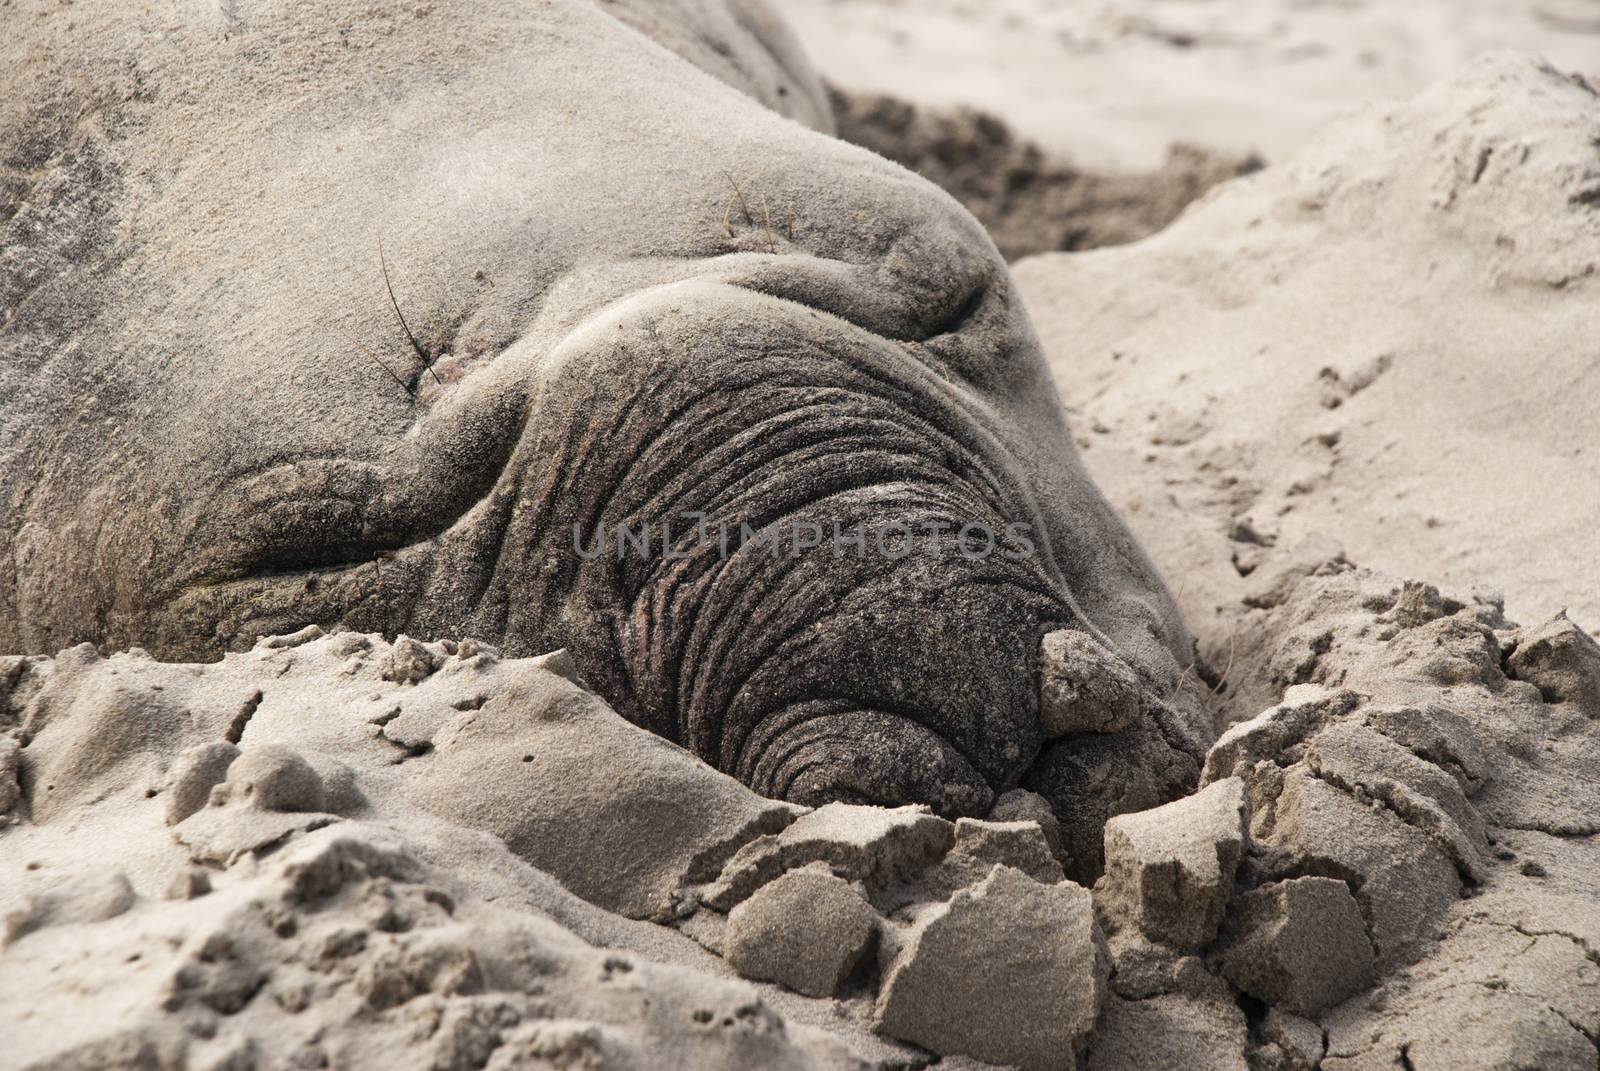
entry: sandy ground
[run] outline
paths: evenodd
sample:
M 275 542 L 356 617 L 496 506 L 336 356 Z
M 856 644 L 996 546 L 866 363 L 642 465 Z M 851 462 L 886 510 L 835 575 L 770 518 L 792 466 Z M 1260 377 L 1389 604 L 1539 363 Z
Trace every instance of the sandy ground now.
M 1541 54 L 1559 66 L 1600 71 L 1600 2 L 1576 0 L 1109 0 L 781 0 L 781 5 L 826 77 L 848 88 L 888 92 L 927 103 L 975 105 L 1002 115 L 1023 134 L 1090 167 L 1150 168 L 1160 164 L 1174 139 L 1280 160 L 1327 122 L 1370 100 L 1411 94 L 1490 48 L 1514 48 Z
M 1600 215 L 1588 198 L 1600 173 L 1593 91 L 1510 54 L 1487 58 L 1402 105 L 1378 107 L 1334 126 L 1283 165 L 1216 189 L 1168 231 L 1138 244 L 1087 253 L 1029 258 L 1015 268 L 1064 395 L 1075 409 L 1088 465 L 1184 595 L 1185 613 L 1201 628 L 1253 575 L 1262 556 L 1316 539 L 1336 541 L 1358 563 L 1504 594 L 1509 615 L 1532 623 L 1565 609 L 1588 628 L 1600 623 L 1596 520 L 1600 515 L 1600 407 L 1596 401 L 1594 265 L 1600 261 Z
M 1052 155 L 1090 170 L 1154 168 L 1180 142 L 1214 153 L 1259 151 L 1270 170 L 1210 191 L 1169 231 L 1121 248 L 1023 260 L 1016 269 L 1092 471 L 1163 568 L 1208 647 L 1227 649 L 1226 612 L 1263 552 L 1326 538 L 1363 565 L 1503 594 L 1511 617 L 1538 621 L 1564 609 L 1589 629 L 1600 625 L 1600 410 L 1594 401 L 1592 213 L 1584 196 L 1600 163 L 1579 132 L 1566 136 L 1532 115 L 1483 117 L 1440 88 L 1411 110 L 1396 101 L 1448 81 L 1487 49 L 1518 48 L 1565 72 L 1600 71 L 1600 2 L 1300 3 L 1140 0 L 1115 3 L 793 0 L 786 7 L 828 78 L 854 92 L 892 91 L 927 108 L 982 107 Z M 1024 214 L 1014 193 L 999 212 L 938 170 L 905 160 L 952 190 L 1006 237 L 1004 209 Z M 1095 176 L 1133 199 L 1161 173 Z M 1024 215 L 1019 229 L 1032 236 L 1044 230 Z
M 1023 136 L 995 114 L 972 107 L 922 104 L 888 94 L 831 89 L 838 135 L 913 170 L 948 191 L 982 223 L 1004 258 L 1014 261 L 1031 254 L 1089 249 L 1130 243 L 1164 229 L 1196 198 L 1218 183 L 1260 169 L 1260 158 L 1176 144 L 1161 167 L 1146 171 L 1088 168 Z

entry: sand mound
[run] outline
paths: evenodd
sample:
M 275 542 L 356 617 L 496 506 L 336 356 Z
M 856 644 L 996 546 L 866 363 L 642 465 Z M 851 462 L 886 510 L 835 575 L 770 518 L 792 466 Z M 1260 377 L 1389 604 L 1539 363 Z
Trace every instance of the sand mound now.
M 1394 572 L 1501 589 L 1514 618 L 1542 620 L 1566 606 L 1581 624 L 1600 623 L 1600 547 L 1595 538 L 1600 451 L 1600 300 L 1600 99 L 1589 84 L 1523 56 L 1488 57 L 1408 102 L 1374 110 L 1335 126 L 1292 161 L 1218 189 L 1163 234 L 1127 248 L 1025 260 L 1015 270 L 1077 425 L 1087 465 L 1182 594 L 1184 609 L 1218 668 L 1227 662 L 1233 607 L 1272 605 L 1287 571 L 1336 542 L 1355 560 Z
M 1042 252 L 1079 250 L 1128 243 L 1147 236 L 1166 226 L 1192 201 L 1218 183 L 1254 170 L 1260 165 L 1254 157 L 1214 153 L 1190 145 L 1173 146 L 1164 165 L 1150 172 L 1095 172 L 1082 169 L 1016 134 L 998 116 L 972 108 L 936 109 L 884 94 L 848 92 L 834 87 L 831 98 L 840 137 L 870 149 L 926 177 L 948 191 L 983 223 L 1003 255 L 1011 259 Z
M 1242 1001 L 1261 1066 L 1337 1070 L 1386 1067 L 1590 1067 L 1600 1033 L 1600 916 L 1595 852 L 1600 825 L 1600 707 L 1553 699 L 1578 679 L 1600 682 L 1600 648 L 1563 618 L 1529 630 L 1512 627 L 1494 604 L 1329 560 L 1247 630 L 1244 678 L 1283 692 L 1282 702 L 1227 732 L 1209 754 L 1202 793 L 1165 809 L 1191 807 L 1229 778 L 1243 780 L 1249 816 L 1245 853 L 1220 937 L 1208 955 L 1226 980 L 1260 1004 Z

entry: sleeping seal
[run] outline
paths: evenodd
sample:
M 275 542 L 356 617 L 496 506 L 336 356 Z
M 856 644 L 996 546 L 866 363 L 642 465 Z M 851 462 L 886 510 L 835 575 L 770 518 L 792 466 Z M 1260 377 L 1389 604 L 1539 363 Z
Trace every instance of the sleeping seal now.
M 620 712 L 776 798 L 928 803 L 945 814 L 977 814 L 1026 777 L 1066 803 L 1097 792 L 1068 739 L 1047 747 L 1038 709 L 1039 638 L 1053 629 L 1077 629 L 1136 669 L 1149 695 L 1172 694 L 1194 646 L 1154 569 L 1084 474 L 1024 309 L 994 245 L 964 209 L 912 173 L 830 137 L 827 101 L 788 34 L 755 0 L 429 0 L 17 1 L 0 47 L 0 494 L 0 649 L 44 653 L 81 641 L 203 659 L 309 623 L 424 636 L 474 636 L 523 654 L 567 647 L 587 680 Z M 1204 728 L 1154 702 L 1155 735 L 1191 777 Z M 1144 755 L 1120 736 L 1094 740 L 1101 752 Z

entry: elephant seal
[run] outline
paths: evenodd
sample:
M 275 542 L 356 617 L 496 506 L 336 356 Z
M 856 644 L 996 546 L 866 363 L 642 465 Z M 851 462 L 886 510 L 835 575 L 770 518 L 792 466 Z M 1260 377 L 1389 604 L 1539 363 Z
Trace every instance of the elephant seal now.
M 981 814 L 1047 755 L 1037 699 L 1040 636 L 1065 627 L 1091 635 L 1137 670 L 1152 696 L 1177 689 L 1194 645 L 1154 569 L 1085 475 L 1009 272 L 980 226 L 941 191 L 878 156 L 830 138 L 827 101 L 791 39 L 755 0 L 427 0 L 15 1 L 0 50 L 0 494 L 0 649 L 46 653 L 82 641 L 201 660 L 310 623 L 394 634 L 477 637 L 522 654 L 567 647 L 585 679 L 621 713 L 775 798 L 926 803 L 947 814 Z M 1160 738 L 1192 768 L 1206 729 L 1154 703 Z M 1080 800 L 1097 775 L 1072 766 L 1070 740 L 1054 744 L 1061 799 Z

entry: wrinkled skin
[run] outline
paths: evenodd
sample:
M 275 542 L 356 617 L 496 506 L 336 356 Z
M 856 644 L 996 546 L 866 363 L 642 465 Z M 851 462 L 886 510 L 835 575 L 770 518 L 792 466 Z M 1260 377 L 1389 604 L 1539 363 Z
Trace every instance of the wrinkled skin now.
M 587 680 L 622 713 L 771 795 L 799 800 L 926 801 L 947 814 L 981 813 L 1039 758 L 1038 638 L 1053 627 L 1092 631 L 1138 669 L 1154 695 L 1173 692 L 1194 647 L 1154 570 L 1082 472 L 1025 312 L 988 237 L 955 202 L 904 170 L 828 137 L 828 106 L 793 43 L 759 4 L 737 0 L 373 3 L 81 4 L 12 6 L 0 80 L 0 427 L 4 452 L 0 649 L 46 653 L 81 640 L 200 660 L 309 623 L 432 637 L 475 636 L 522 655 L 569 647 Z M 963 555 L 954 534 L 917 540 L 904 558 L 809 547 L 790 553 L 682 539 L 685 513 L 754 529 L 974 522 L 1031 533 L 981 560 Z M 584 558 L 575 534 L 673 523 L 677 547 Z M 1192 755 L 1204 733 L 1176 718 L 1158 728 L 1166 746 Z M 417 347 L 391 307 L 385 273 Z

